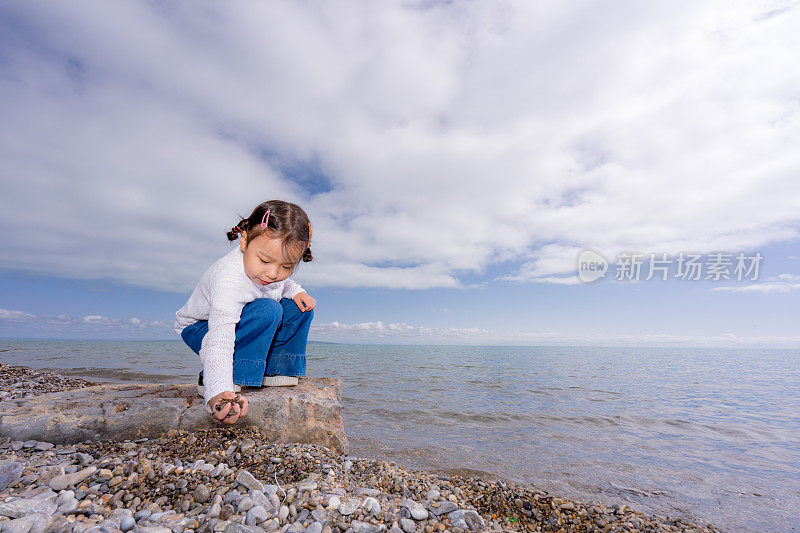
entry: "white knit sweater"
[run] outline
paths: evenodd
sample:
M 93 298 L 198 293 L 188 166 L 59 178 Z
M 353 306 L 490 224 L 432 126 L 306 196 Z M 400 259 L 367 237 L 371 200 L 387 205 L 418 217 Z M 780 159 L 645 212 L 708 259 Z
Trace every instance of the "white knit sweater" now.
M 271 298 L 279 301 L 284 297 L 291 298 L 304 291 L 300 285 L 289 279 L 266 285 L 259 286 L 248 277 L 244 269 L 243 254 L 237 242 L 234 249 L 218 260 L 207 269 L 185 305 L 177 311 L 174 329 L 179 335 L 185 327 L 200 320 L 208 320 L 208 331 L 202 341 L 199 355 L 203 365 L 203 382 L 205 389 L 204 400 L 207 412 L 212 412 L 207 402 L 222 391 L 233 391 L 233 355 L 235 343 L 235 328 L 240 319 L 243 307 L 257 298 Z

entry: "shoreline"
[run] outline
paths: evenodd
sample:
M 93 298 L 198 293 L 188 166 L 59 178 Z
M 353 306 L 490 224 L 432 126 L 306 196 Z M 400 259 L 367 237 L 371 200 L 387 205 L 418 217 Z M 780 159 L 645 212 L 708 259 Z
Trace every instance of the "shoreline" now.
M 245 532 L 273 531 L 322 533 L 474 531 L 721 531 L 711 525 L 702 525 L 687 519 L 643 514 L 623 506 L 610 507 L 559 498 L 531 486 L 455 473 L 448 475 L 404 468 L 396 463 L 342 455 L 321 446 L 302 444 L 270 444 L 255 427 L 220 425 L 214 428 L 192 432 L 171 430 L 165 435 L 133 441 L 86 441 L 68 446 L 0 438 L 0 526 L 16 531 L 138 531 L 142 533 Z M 84 387 L 94 382 L 0 363 L 0 401 Z

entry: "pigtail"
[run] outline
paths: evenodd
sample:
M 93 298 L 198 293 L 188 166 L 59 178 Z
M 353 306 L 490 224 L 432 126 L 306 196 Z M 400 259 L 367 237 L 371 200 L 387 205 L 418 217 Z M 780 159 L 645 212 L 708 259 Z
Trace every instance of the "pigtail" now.
M 239 239 L 239 232 L 249 230 L 249 220 L 240 216 L 240 220 L 239 223 L 226 233 L 226 235 L 229 241 L 233 241 Z

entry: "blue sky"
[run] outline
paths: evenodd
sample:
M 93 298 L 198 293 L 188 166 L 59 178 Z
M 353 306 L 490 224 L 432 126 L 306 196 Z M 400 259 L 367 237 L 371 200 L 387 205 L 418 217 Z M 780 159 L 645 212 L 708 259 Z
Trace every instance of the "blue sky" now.
M 731 6 L 725 2 L 681 7 L 630 2 L 624 18 L 593 3 L 472 2 L 430 5 L 346 2 L 202 4 L 180 1 L 165 8 L 145 2 L 42 4 L 11 1 L 0 6 L 0 174 L 4 193 L 0 198 L 0 337 L 177 339 L 171 322 L 206 268 L 231 249 L 223 234 L 258 203 L 275 198 L 299 203 L 313 219 L 315 261 L 301 265 L 295 278 L 318 300 L 311 341 L 494 344 L 653 344 L 797 346 L 800 285 L 800 156 L 800 126 L 797 7 L 789 3 Z M 613 282 L 614 257 L 623 252 L 763 255 L 758 280 Z M 577 279 L 576 257 L 582 249 L 598 250 L 613 263 L 607 278 L 586 285 Z

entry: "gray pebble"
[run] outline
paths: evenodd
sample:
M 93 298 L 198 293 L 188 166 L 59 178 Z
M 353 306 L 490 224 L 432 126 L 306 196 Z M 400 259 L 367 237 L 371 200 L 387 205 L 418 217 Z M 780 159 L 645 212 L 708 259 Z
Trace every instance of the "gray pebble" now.
M 8 487 L 16 483 L 20 478 L 25 467 L 25 463 L 14 461 L 9 461 L 0 465 L 0 490 L 4 490 Z
M 381 511 L 381 506 L 377 499 L 371 496 L 364 499 L 363 506 L 367 513 L 371 513 L 375 518 L 379 518 Z
M 377 533 L 381 531 L 387 527 L 382 524 L 379 526 L 370 523 L 364 522 L 357 520 L 353 520 L 350 525 L 353 530 L 353 533 Z
M 316 522 L 313 522 L 305 529 L 305 533 L 321 533 L 321 532 L 323 528 L 322 524 L 320 522 L 314 521 Z
M 60 475 L 53 477 L 47 485 L 54 490 L 63 490 L 71 486 L 77 485 L 90 476 L 97 470 L 97 466 L 90 466 L 82 470 L 73 473 Z
M 253 500 L 248 496 L 243 496 L 239 501 L 237 507 L 237 511 L 240 513 L 245 512 L 253 508 L 254 506 Z
M 414 533 L 417 529 L 415 524 L 413 520 L 406 518 L 400 518 L 400 526 L 405 533 Z
M 263 491 L 264 487 L 262 483 L 254 477 L 251 473 L 246 470 L 240 470 L 236 477 L 236 481 L 247 488 L 250 489 Z
M 134 518 L 129 516 L 126 516 L 121 519 L 119 529 L 126 532 L 134 528 L 136 525 Z
M 361 502 L 356 498 L 347 498 L 341 502 L 338 508 L 339 513 L 344 516 L 348 516 L 354 513 L 359 506 Z
M 193 493 L 195 500 L 200 503 L 204 503 L 209 500 L 210 494 L 210 490 L 208 486 L 204 484 L 199 484 L 195 489 Z
M 137 512 L 133 515 L 134 520 L 138 522 L 140 519 L 147 518 L 152 514 L 151 510 L 144 509 Z
M 270 517 L 268 511 L 263 507 L 259 505 L 254 507 L 247 511 L 247 515 L 246 522 L 249 525 L 257 525 L 265 520 Z
M 428 518 L 428 512 L 420 503 L 415 501 L 408 498 L 403 498 L 401 501 L 401 506 L 408 509 L 411 514 L 411 517 L 416 520 L 424 520 Z
M 436 516 L 449 513 L 458 509 L 458 505 L 456 503 L 449 501 L 442 501 L 438 502 L 431 502 L 428 507 L 429 511 Z

